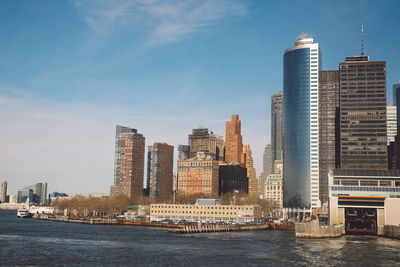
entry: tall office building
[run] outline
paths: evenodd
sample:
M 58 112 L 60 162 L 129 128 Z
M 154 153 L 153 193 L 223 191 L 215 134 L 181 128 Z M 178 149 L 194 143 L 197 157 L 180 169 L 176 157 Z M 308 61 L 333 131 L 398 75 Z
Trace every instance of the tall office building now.
M 185 160 L 190 158 L 190 146 L 186 145 L 179 144 L 178 147 L 178 160 Z
M 282 105 L 282 100 L 283 96 L 282 91 L 278 93 L 271 96 L 271 143 L 272 163 L 271 161 L 272 170 L 273 172 L 273 165 L 275 160 L 282 160 L 282 155 L 283 149 L 282 145 L 283 137 L 282 138 L 283 133 L 282 122 L 283 118 Z
M 390 142 L 394 142 L 397 134 L 397 110 L 396 106 L 388 105 L 387 106 L 387 145 L 390 145 Z
M 250 196 L 259 197 L 258 180 L 256 176 L 256 171 L 253 165 L 253 159 L 251 150 L 250 145 L 246 144 L 248 145 L 243 145 L 243 150 L 241 160 L 246 168 L 247 168 L 248 186 L 249 186 L 248 192 Z
M 369 56 L 363 55 L 346 57 L 345 62 L 339 63 L 340 96 L 340 169 L 387 169 L 388 164 L 387 153 L 386 104 L 386 65 L 385 61 L 369 61 Z
M 200 152 L 196 156 L 188 160 L 178 161 L 178 193 L 188 195 L 200 193 L 217 195 L 219 190 L 219 165 L 220 161 L 213 160 L 211 156 L 206 156 L 204 153 Z
M 229 163 L 240 163 L 243 147 L 241 131 L 241 122 L 238 115 L 232 115 L 231 120 L 226 122 L 226 131 L 225 154 L 225 161 Z
M 154 143 L 154 145 L 148 147 L 147 176 L 147 188 L 149 192 L 149 196 L 158 199 L 162 199 L 167 200 L 172 197 L 173 189 L 173 155 L 174 147 L 164 143 Z
M 274 163 L 272 159 L 272 146 L 271 144 L 267 144 L 264 150 L 263 157 L 263 172 L 269 173 L 268 174 L 273 173 L 273 167 Z
M 336 165 L 336 152 L 335 148 L 336 144 L 336 135 L 337 113 L 339 105 L 339 72 L 336 70 L 332 71 L 320 71 L 319 74 L 319 197 L 322 203 L 328 200 L 328 190 L 329 182 L 328 173 L 334 169 Z
M 144 159 L 145 147 L 145 137 L 141 134 L 137 133 L 138 130 L 117 125 L 116 130 L 115 156 L 114 171 L 114 185 L 111 186 L 110 195 L 113 196 L 118 196 L 137 197 L 143 195 Z
M 284 57 L 283 90 L 283 124 L 284 146 L 283 170 L 284 178 L 284 207 L 299 208 L 310 208 L 319 206 L 319 146 L 318 129 L 319 125 L 318 116 L 318 80 L 320 67 L 321 57 L 318 43 L 315 43 L 313 38 L 306 35 L 301 35 L 295 42 L 295 46 L 285 50 Z
M 397 110 L 397 125 L 400 125 L 400 81 L 397 83 L 393 84 L 393 106 L 396 106 Z
M 4 203 L 6 202 L 7 190 L 7 180 L 6 182 L 5 180 L 0 182 L 0 203 Z
M 211 156 L 215 160 L 224 160 L 224 142 L 223 137 L 215 135 L 212 131 L 210 131 L 206 128 L 200 127 L 192 130 L 192 134 L 189 135 L 190 158 L 196 157 L 197 153 L 199 152 L 203 153 L 207 156 Z

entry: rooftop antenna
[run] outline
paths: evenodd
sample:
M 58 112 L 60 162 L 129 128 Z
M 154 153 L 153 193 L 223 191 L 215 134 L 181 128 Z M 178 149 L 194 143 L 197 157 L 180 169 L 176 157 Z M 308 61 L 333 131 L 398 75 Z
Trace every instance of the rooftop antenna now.
M 363 57 L 364 53 L 364 38 L 363 29 L 363 25 L 362 23 L 361 38 L 361 48 L 362 52 L 361 54 Z

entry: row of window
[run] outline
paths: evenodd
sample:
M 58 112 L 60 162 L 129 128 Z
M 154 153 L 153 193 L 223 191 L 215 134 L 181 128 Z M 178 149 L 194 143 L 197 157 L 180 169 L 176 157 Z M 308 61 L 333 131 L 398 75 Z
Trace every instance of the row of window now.
M 180 208 L 185 209 L 183 208 L 190 209 L 207 209 L 230 210 L 252 210 L 252 207 L 238 207 L 226 206 L 228 207 L 222 206 L 205 206 L 201 205 L 191 206 L 168 206 L 159 205 L 155 206 L 152 206 L 152 208 L 161 208 L 174 209 L 178 209 Z
M 333 191 L 363 191 L 382 192 L 400 192 L 400 188 L 393 188 L 375 187 L 345 187 L 347 186 L 341 187 L 337 186 L 333 186 L 331 187 Z
M 237 213 L 235 212 L 223 212 L 203 211 L 193 211 L 193 214 L 205 214 L 218 215 L 216 214 L 223 215 L 237 215 Z M 192 214 L 192 211 L 171 211 L 159 210 L 155 210 L 154 213 L 161 213 L 168 214 L 172 213 L 183 214 Z

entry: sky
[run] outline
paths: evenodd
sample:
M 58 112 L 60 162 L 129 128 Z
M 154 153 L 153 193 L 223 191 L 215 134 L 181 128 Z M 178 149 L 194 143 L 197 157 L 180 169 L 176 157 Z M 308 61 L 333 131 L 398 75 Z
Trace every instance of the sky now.
M 102 1 L 78 0 L 64 1 L 42 0 L 35 1 L 5 0 L 0 3 L 0 180 L 8 180 L 8 194 L 15 194 L 21 187 L 47 180 L 49 192 L 57 191 L 71 194 L 98 192 L 108 193 L 113 180 L 115 129 L 116 124 L 135 128 L 146 137 L 146 146 L 158 142 L 165 142 L 172 145 L 187 144 L 190 131 L 200 125 L 223 137 L 225 133 L 225 122 L 234 114 L 239 114 L 242 124 L 243 143 L 251 145 L 257 176 L 262 170 L 262 156 L 265 145 L 270 141 L 270 96 L 282 90 L 283 54 L 301 33 L 307 32 L 321 45 L 323 70 L 337 69 L 346 56 L 361 54 L 361 24 L 364 24 L 365 49 L 371 60 L 385 60 L 387 64 L 387 100 L 391 104 L 392 84 L 400 80 L 400 32 L 398 18 L 400 1 L 286 1 L 194 0 L 188 1 L 128 0 Z

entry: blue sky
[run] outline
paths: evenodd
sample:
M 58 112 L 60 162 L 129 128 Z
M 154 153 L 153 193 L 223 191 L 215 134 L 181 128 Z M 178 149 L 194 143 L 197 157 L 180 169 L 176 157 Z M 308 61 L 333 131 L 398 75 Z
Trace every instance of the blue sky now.
M 225 122 L 233 114 L 240 114 L 244 143 L 251 145 L 258 175 L 262 170 L 262 151 L 269 140 L 269 97 L 282 89 L 282 57 L 285 49 L 292 46 L 297 36 L 304 32 L 311 34 L 320 45 L 324 70 L 336 69 L 345 56 L 360 54 L 360 27 L 364 24 L 366 53 L 374 60 L 385 60 L 387 64 L 387 82 L 388 102 L 391 102 L 391 85 L 400 79 L 400 32 L 398 19 L 399 1 L 241 1 L 237 0 L 203 1 L 85 1 L 15 1 L 0 2 L 0 179 L 8 180 L 10 194 L 23 186 L 44 180 L 49 181 L 49 190 L 65 191 L 69 193 L 108 192 L 113 181 L 114 131 L 117 123 L 136 128 L 146 136 L 146 146 L 156 142 L 166 142 L 173 145 L 186 142 L 192 128 L 202 125 L 223 136 L 225 131 Z

